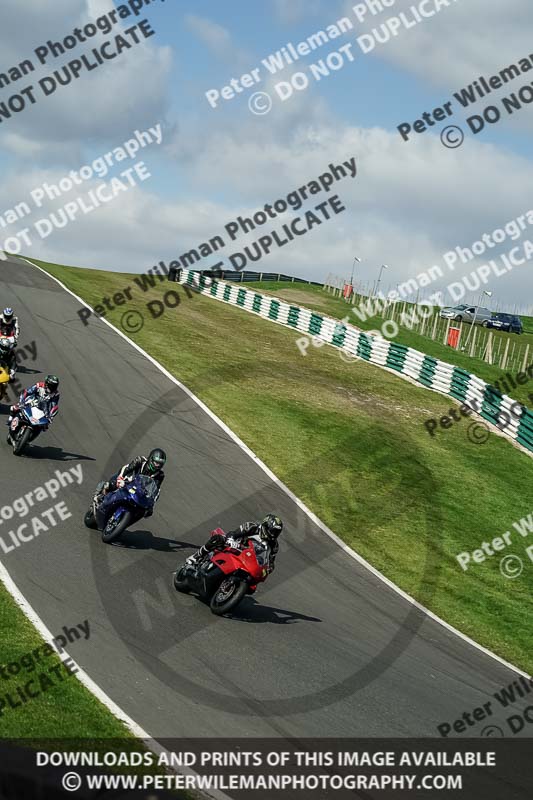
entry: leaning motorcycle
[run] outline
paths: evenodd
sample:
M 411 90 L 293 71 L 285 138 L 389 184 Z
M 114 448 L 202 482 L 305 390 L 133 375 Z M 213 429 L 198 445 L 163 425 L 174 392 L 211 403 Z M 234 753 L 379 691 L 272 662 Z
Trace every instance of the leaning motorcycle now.
M 185 564 L 174 573 L 174 587 L 181 592 L 193 592 L 209 602 L 212 613 L 221 616 L 235 609 L 245 595 L 255 593 L 258 583 L 265 581 L 268 576 L 269 551 L 265 545 L 254 540 L 248 547 L 243 550 L 227 546 L 210 554 L 199 563 Z M 224 533 L 221 528 L 217 528 L 211 535 Z
M 10 370 L 8 365 L 11 363 L 12 353 L 16 345 L 16 341 L 14 337 L 0 337 L 0 402 L 3 401 L 7 394 L 7 390 L 10 379 Z
M 39 406 L 39 401 L 35 398 L 28 399 L 25 403 L 21 398 L 19 401 L 20 405 L 19 410 L 13 413 L 8 432 L 7 442 L 12 445 L 14 455 L 21 455 L 24 451 L 29 443 L 35 439 L 43 430 L 46 430 L 50 422 L 46 414 Z
M 152 510 L 156 501 L 159 489 L 155 481 L 150 476 L 138 475 L 131 481 L 115 491 L 104 495 L 102 491 L 104 486 L 104 482 L 99 483 L 91 505 L 84 517 L 84 524 L 90 528 L 96 528 L 102 532 L 102 542 L 107 543 L 117 540 L 130 526 L 144 517 L 148 511 Z

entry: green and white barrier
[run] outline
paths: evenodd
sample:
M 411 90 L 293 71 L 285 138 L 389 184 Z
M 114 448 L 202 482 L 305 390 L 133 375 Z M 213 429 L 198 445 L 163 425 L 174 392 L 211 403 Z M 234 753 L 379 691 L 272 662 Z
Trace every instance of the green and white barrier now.
M 533 452 L 533 412 L 464 369 L 448 364 L 416 350 L 390 341 L 378 336 L 372 336 L 354 326 L 289 303 L 269 295 L 263 295 L 251 289 L 204 276 L 191 270 L 182 270 L 179 281 L 212 298 L 244 309 L 259 316 L 311 336 L 371 363 L 391 369 L 409 377 L 424 386 L 436 390 L 461 402 L 469 404 L 474 400 L 480 410 L 480 416 L 501 429 L 502 433 Z

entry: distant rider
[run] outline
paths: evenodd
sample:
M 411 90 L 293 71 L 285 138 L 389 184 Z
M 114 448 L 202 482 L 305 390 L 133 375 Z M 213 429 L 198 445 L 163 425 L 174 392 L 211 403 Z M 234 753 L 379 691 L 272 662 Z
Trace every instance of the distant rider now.
M 43 382 L 39 382 L 24 391 L 21 395 L 18 403 L 10 407 L 11 414 L 8 419 L 8 425 L 12 422 L 13 416 L 19 412 L 21 407 L 29 400 L 35 399 L 40 409 L 46 415 L 49 425 L 58 413 L 60 396 L 58 391 L 59 383 L 58 377 L 54 375 L 48 375 Z
M 271 573 L 275 567 L 275 561 L 279 548 L 278 538 L 283 530 L 283 522 L 279 517 L 271 513 L 264 517 L 261 522 L 246 522 L 240 525 L 239 528 L 224 535 L 216 533 L 194 554 L 187 558 L 186 563 L 191 564 L 199 563 L 212 552 L 223 549 L 228 546 L 243 550 L 250 546 L 266 547 L 268 551 L 268 572 Z
M 15 316 L 12 308 L 7 307 L 3 311 L 2 315 L 0 317 L 0 335 L 9 337 L 13 336 L 17 341 L 20 333 L 18 320 Z
M 151 477 L 155 482 L 159 491 L 154 501 L 158 500 L 162 484 L 165 477 L 164 468 L 167 459 L 165 451 L 160 448 L 155 448 L 150 452 L 148 456 L 138 456 L 124 466 L 104 484 L 101 490 L 103 494 L 107 494 L 123 487 L 126 483 L 131 482 L 137 475 L 145 475 Z M 152 510 L 147 512 L 146 516 L 151 516 Z
M 0 317 L 0 337 L 4 337 L 9 338 L 13 337 L 16 345 L 19 337 L 19 327 L 18 320 L 14 315 L 12 308 L 6 307 Z M 10 372 L 10 378 L 14 378 L 17 369 L 16 354 L 15 347 L 9 350 L 5 349 L 5 364 Z

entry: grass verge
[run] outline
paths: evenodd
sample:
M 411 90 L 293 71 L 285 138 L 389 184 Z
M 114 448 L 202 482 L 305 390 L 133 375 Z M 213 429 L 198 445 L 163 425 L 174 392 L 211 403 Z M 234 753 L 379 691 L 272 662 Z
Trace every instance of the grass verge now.
M 78 680 L 75 675 L 69 676 L 64 668 L 53 671 L 61 662 L 58 654 L 48 655 L 43 654 L 43 639 L 15 602 L 5 587 L 0 582 L 0 665 L 5 667 L 16 662 L 19 666 L 19 674 L 11 674 L 8 669 L 3 670 L 0 680 L 0 697 L 5 700 L 7 693 L 12 697 L 13 705 L 18 702 L 19 706 L 13 709 L 8 701 L 0 718 L 0 736 L 4 739 L 24 738 L 29 739 L 78 738 L 82 730 L 86 739 L 111 738 L 136 740 L 127 730 Z M 25 703 L 17 692 L 18 685 L 22 689 L 33 678 L 34 684 L 29 688 L 33 692 L 42 690 L 38 696 Z

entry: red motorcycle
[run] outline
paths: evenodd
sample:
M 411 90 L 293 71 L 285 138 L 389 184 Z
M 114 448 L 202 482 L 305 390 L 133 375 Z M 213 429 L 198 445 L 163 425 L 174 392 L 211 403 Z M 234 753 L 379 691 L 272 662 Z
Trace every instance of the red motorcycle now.
M 222 615 L 232 610 L 241 602 L 245 595 L 254 593 L 258 583 L 265 581 L 268 575 L 269 553 L 267 546 L 252 538 L 248 547 L 242 550 L 227 546 L 211 553 L 199 563 L 185 564 L 174 573 L 174 587 L 181 592 L 194 592 L 209 602 L 211 610 L 215 615 Z M 225 535 L 223 529 L 217 528 L 211 533 Z

